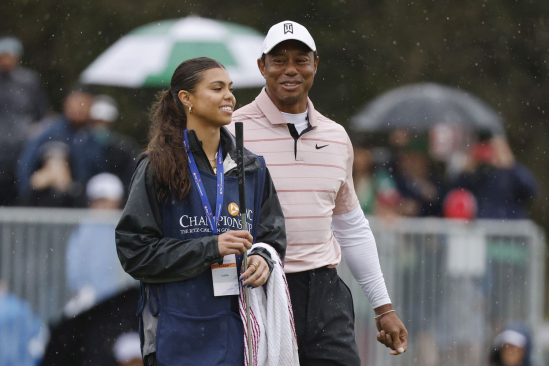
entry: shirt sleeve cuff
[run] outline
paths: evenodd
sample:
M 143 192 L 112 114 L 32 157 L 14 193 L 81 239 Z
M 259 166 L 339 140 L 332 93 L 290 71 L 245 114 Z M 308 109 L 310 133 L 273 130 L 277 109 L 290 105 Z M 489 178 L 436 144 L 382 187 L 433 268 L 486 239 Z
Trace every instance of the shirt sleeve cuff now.
M 252 250 L 249 255 L 258 255 L 264 258 L 269 268 L 270 273 L 272 273 L 274 266 L 275 262 L 272 259 L 269 252 L 266 249 L 262 248 L 252 248 Z

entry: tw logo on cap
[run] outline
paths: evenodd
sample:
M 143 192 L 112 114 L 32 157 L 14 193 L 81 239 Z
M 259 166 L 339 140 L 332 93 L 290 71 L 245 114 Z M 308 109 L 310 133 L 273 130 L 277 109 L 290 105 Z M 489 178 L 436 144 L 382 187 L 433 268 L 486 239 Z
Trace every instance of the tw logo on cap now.
M 293 24 L 291 23 L 285 23 L 284 26 L 284 34 L 291 33 L 293 34 Z

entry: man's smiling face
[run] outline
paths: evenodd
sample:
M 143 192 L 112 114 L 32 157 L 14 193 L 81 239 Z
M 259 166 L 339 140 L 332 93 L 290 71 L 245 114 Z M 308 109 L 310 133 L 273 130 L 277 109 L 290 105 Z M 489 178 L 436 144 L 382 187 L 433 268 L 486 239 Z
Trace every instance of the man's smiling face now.
M 313 84 L 314 76 L 316 72 L 318 64 L 318 56 L 315 60 L 314 52 L 302 42 L 294 40 L 288 40 L 279 44 L 270 51 L 265 58 L 265 62 L 258 60 L 258 65 L 262 74 L 266 78 L 267 92 L 273 102 L 281 111 L 293 113 L 293 111 L 287 108 L 299 105 L 306 105 L 308 93 Z

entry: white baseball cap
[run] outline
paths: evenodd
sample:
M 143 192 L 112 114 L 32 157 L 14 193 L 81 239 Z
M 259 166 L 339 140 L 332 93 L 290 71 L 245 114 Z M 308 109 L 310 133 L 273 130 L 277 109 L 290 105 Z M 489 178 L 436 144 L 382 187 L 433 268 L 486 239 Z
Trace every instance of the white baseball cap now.
M 124 188 L 122 183 L 118 177 L 110 173 L 101 173 L 91 178 L 87 184 L 86 191 L 89 200 L 94 201 L 92 200 L 102 199 L 117 200 L 122 198 L 124 194 Z
M 114 355 L 118 363 L 126 363 L 131 361 L 135 359 L 141 359 L 141 351 L 139 334 L 135 332 L 131 332 L 120 335 L 116 340 L 113 349 Z
M 113 123 L 117 119 L 119 114 L 116 102 L 113 98 L 105 95 L 100 95 L 95 97 L 92 105 L 89 112 L 91 119 L 95 120 L 99 120 Z
M 493 342 L 496 347 L 500 347 L 506 344 L 510 344 L 520 348 L 525 348 L 528 342 L 526 336 L 516 331 L 512 330 L 505 330 L 496 337 Z
M 3 37 L 1 38 L 0 39 L 0 54 L 4 54 L 5 53 L 10 54 L 16 56 L 21 56 L 23 53 L 23 48 L 22 44 L 20 40 L 14 37 Z
M 301 42 L 308 46 L 313 52 L 316 52 L 316 46 L 314 41 L 308 30 L 300 24 L 293 21 L 287 20 L 274 25 L 269 30 L 264 40 L 262 47 L 262 53 L 265 54 L 269 53 L 275 46 L 284 41 L 289 40 L 296 40 Z

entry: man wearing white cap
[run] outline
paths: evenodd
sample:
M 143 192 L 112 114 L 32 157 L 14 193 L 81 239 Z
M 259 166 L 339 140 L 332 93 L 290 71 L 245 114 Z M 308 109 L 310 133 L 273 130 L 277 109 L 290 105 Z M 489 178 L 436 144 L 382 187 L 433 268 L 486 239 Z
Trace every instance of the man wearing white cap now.
M 301 366 L 361 365 L 354 337 L 354 309 L 350 291 L 337 274 L 335 267 L 339 264 L 342 255 L 375 310 L 379 341 L 392 349 L 390 353 L 395 355 L 405 352 L 407 345 L 407 331 L 392 307 L 381 271 L 374 237 L 361 209 L 353 187 L 352 175 L 353 149 L 349 138 L 343 127 L 317 112 L 308 97 L 319 62 L 315 42 L 305 27 L 293 21 L 284 21 L 271 27 L 264 41 L 258 66 L 267 84 L 255 101 L 234 112 L 233 121 L 244 121 L 246 147 L 255 153 L 264 156 L 273 178 L 286 220 L 288 246 L 285 267 L 293 307 Z
M 75 296 L 65 309 L 65 313 L 73 316 L 87 308 L 115 295 L 123 289 L 136 283 L 121 269 L 116 251 L 113 224 L 104 219 L 108 214 L 106 210 L 92 215 L 81 223 L 72 233 L 67 244 L 66 261 L 66 274 L 68 287 Z M 119 178 L 109 173 L 100 173 L 89 180 L 86 187 L 86 193 L 90 209 L 111 210 L 120 209 L 124 198 L 124 188 Z
M 490 352 L 489 359 L 489 366 L 534 366 L 535 364 L 532 355 L 533 346 L 530 332 L 524 323 L 514 323 L 507 327 L 504 331 L 500 333 L 494 338 Z
M 102 168 L 105 171 L 116 175 L 122 182 L 125 188 L 129 187 L 133 173 L 135 169 L 136 158 L 139 154 L 139 149 L 135 141 L 128 136 L 116 131 L 114 127 L 119 115 L 119 111 L 116 101 L 112 98 L 106 95 L 99 95 L 95 97 L 90 109 L 90 120 L 91 130 L 95 139 L 104 148 L 104 160 Z

